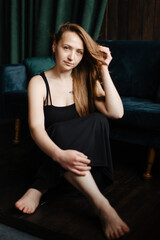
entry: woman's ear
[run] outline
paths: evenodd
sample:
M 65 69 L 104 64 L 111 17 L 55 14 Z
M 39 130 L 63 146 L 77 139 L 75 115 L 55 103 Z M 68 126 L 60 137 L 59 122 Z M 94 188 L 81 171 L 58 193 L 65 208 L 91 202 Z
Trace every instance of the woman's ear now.
M 54 41 L 52 45 L 52 52 L 55 53 L 56 46 L 56 42 Z

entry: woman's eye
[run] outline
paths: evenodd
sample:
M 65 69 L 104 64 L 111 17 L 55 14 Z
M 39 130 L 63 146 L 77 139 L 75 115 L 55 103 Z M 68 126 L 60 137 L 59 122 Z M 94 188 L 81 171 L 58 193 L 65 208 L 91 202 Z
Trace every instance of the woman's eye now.
M 69 47 L 65 46 L 64 45 L 64 49 L 69 49 Z
M 81 51 L 77 51 L 78 54 L 82 55 L 84 53 Z

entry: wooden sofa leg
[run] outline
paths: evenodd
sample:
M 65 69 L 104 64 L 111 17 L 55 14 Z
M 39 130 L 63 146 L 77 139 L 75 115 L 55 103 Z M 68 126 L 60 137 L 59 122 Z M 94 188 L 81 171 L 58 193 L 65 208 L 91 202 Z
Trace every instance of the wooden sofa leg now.
M 15 121 L 15 136 L 13 142 L 14 144 L 18 144 L 20 142 L 19 139 L 20 131 L 21 121 L 18 117 Z
M 149 151 L 148 159 L 147 163 L 147 167 L 146 171 L 143 175 L 145 179 L 151 179 L 152 177 L 151 172 L 152 166 L 154 162 L 155 158 L 155 154 L 156 152 L 154 148 L 150 148 Z

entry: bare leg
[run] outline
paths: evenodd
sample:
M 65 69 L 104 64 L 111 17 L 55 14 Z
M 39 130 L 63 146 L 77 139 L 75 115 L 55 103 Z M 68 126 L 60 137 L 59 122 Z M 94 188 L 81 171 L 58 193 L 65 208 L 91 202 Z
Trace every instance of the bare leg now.
M 39 204 L 41 197 L 43 193 L 38 190 L 34 189 L 35 188 L 31 188 L 29 189 L 28 189 L 26 193 L 15 203 L 15 206 L 16 208 L 24 213 L 30 214 L 34 213 Z
M 70 172 L 65 172 L 64 177 L 74 186 L 86 196 L 93 206 L 102 223 L 104 233 L 108 239 L 113 239 L 118 238 L 122 236 L 126 233 L 129 232 L 129 228 L 125 222 L 119 217 L 117 213 L 112 207 L 109 203 L 109 202 L 103 195 L 99 190 L 90 172 L 91 171 L 87 171 L 85 176 L 79 176 L 74 174 Z

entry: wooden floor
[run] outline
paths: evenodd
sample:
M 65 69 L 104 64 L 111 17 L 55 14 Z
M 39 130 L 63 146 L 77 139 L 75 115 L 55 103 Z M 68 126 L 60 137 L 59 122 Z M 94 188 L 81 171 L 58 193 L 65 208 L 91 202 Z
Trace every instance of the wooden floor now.
M 63 180 L 57 188 L 47 193 L 42 199 L 41 204 L 37 210 L 33 215 L 26 215 L 19 212 L 13 207 L 14 203 L 24 192 L 27 188 L 28 181 L 30 177 L 27 166 L 26 151 L 28 151 L 28 134 L 26 129 L 22 129 L 23 134 L 21 136 L 22 141 L 20 145 L 16 146 L 11 143 L 13 131 L 13 124 L 0 126 L 0 134 L 1 138 L 0 147 L 0 222 L 40 237 L 43 239 L 65 240 L 69 239 L 86 240 L 94 239 L 95 240 L 102 240 L 106 239 L 103 234 L 100 224 L 87 200 L 79 193 Z M 146 181 L 141 177 L 144 170 L 147 153 L 147 148 L 130 144 L 124 144 L 111 141 L 113 161 L 115 173 L 115 183 L 108 187 L 103 189 L 103 193 L 118 212 L 123 219 L 127 222 L 131 229 L 131 233 L 122 238 L 128 240 L 160 240 L 160 235 L 159 223 L 160 215 L 160 155 L 158 151 L 156 161 L 152 171 L 153 177 L 151 181 Z

